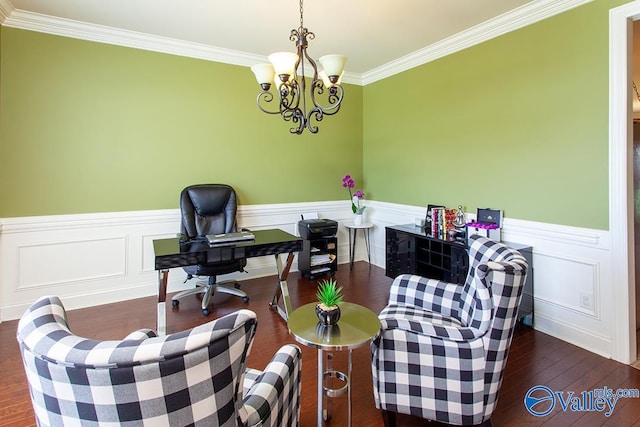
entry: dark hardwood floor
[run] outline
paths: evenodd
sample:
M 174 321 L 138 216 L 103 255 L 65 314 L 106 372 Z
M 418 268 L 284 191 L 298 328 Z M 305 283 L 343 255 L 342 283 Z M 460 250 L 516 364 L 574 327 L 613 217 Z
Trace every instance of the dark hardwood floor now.
M 494 426 L 601 426 L 640 426 L 640 398 L 620 398 L 609 418 L 603 412 L 562 410 L 560 403 L 545 417 L 532 416 L 522 403 L 525 395 L 532 386 L 544 385 L 565 395 L 574 391 L 574 397 L 581 397 L 582 392 L 607 387 L 614 390 L 622 388 L 640 388 L 640 371 L 628 366 L 602 357 L 526 327 L 520 327 L 515 332 L 497 408 L 492 419 Z M 252 300 L 246 305 L 239 298 L 223 294 L 214 295 L 211 318 L 215 318 L 241 308 L 249 308 L 258 314 L 258 329 L 249 359 L 249 366 L 262 369 L 280 345 L 295 342 L 289 334 L 285 322 L 267 307 L 277 285 L 275 276 L 244 281 L 242 286 Z M 68 316 L 71 329 L 76 334 L 97 339 L 119 339 L 133 330 L 145 327 L 155 328 L 156 297 L 149 297 L 117 303 L 70 311 Z M 17 321 L 0 323 L 0 426 L 35 426 L 28 390 L 15 336 Z M 384 276 L 384 270 L 358 261 L 351 272 L 347 264 L 340 265 L 336 277 L 343 287 L 346 300 L 364 305 L 378 313 L 386 303 L 391 279 Z M 352 383 L 353 397 L 353 424 L 371 427 L 383 426 L 382 419 L 373 402 L 369 353 L 368 346 L 354 350 Z M 317 352 L 313 349 L 302 346 L 303 356 L 301 426 L 312 426 L 316 425 L 316 396 Z M 201 314 L 196 296 L 182 300 L 179 311 L 173 311 L 168 303 L 167 323 L 169 333 L 192 327 L 207 320 Z M 292 273 L 288 280 L 293 308 L 313 301 L 316 283 L 302 278 L 296 273 Z M 334 404 L 331 425 L 346 426 L 346 397 L 338 397 Z M 404 416 L 397 416 L 398 426 L 425 426 L 425 420 Z M 346 369 L 346 354 L 335 352 L 336 368 Z

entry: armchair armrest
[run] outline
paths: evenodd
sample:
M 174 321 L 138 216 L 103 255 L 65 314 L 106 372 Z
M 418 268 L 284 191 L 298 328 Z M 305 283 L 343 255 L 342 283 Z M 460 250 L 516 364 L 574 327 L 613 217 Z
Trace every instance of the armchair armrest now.
M 410 305 L 418 307 L 426 311 L 436 312 L 456 319 L 460 319 L 459 313 L 461 285 L 449 283 L 416 275 L 404 274 L 395 278 L 390 290 L 389 305 Z
M 301 349 L 297 346 L 290 343 L 280 348 L 266 367 L 262 372 L 250 369 L 246 373 L 244 383 L 244 404 L 243 409 L 246 413 L 247 425 L 275 426 L 298 425 L 300 407 L 301 357 Z
M 447 341 L 454 341 L 458 342 L 471 341 L 482 336 L 482 331 L 472 327 L 467 327 L 460 325 L 457 321 L 434 314 L 432 317 L 418 321 L 409 317 L 399 316 L 397 312 L 398 306 L 387 306 L 381 315 L 381 335 L 390 330 L 400 330 L 414 333 L 418 335 L 441 339 Z

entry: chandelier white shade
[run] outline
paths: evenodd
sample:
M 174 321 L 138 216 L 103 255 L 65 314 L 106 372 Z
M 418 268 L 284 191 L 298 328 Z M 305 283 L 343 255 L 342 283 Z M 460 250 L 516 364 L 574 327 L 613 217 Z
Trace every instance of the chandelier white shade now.
M 292 121 L 295 126 L 290 128 L 290 132 L 300 135 L 306 128 L 312 133 L 318 133 L 318 126 L 312 123 L 321 121 L 325 115 L 333 115 L 339 111 L 343 97 L 344 91 L 341 85 L 341 80 L 347 60 L 347 56 L 335 54 L 323 56 L 317 60 L 323 68 L 319 71 L 316 62 L 307 54 L 308 39 L 314 39 L 315 35 L 303 26 L 303 0 L 300 0 L 300 28 L 291 30 L 290 40 L 296 43 L 297 52 L 277 52 L 268 56 L 270 63 L 253 65 L 251 69 L 262 89 L 257 98 L 258 107 L 264 112 L 270 114 L 280 114 L 285 121 Z M 307 61 L 313 72 L 309 93 L 306 93 L 307 83 L 305 73 L 305 65 Z M 325 103 L 321 103 L 319 98 L 326 95 Z M 277 97 L 270 91 L 272 84 Z M 273 101 L 273 109 L 268 108 Z

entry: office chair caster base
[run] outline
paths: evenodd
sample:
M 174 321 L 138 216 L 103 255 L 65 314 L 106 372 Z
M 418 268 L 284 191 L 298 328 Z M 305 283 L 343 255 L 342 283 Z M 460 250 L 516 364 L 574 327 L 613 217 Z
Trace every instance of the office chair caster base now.
M 179 300 L 172 300 L 172 307 L 177 307 L 175 308 L 179 307 Z
M 202 308 L 202 312 L 203 316 L 208 316 L 210 314 L 210 310 L 208 308 L 204 308 L 203 310 Z
M 249 302 L 249 298 L 248 296 L 246 297 L 242 297 L 242 300 L 244 303 L 248 303 Z

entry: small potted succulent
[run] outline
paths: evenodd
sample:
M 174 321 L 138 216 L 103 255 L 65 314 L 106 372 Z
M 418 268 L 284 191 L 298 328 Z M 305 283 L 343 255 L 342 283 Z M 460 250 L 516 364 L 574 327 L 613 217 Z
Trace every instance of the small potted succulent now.
M 338 287 L 335 279 L 331 278 L 331 279 L 320 281 L 316 294 L 317 302 L 315 309 L 321 324 L 326 326 L 338 324 L 337 323 L 340 317 L 340 309 L 338 305 L 342 300 L 342 287 Z

